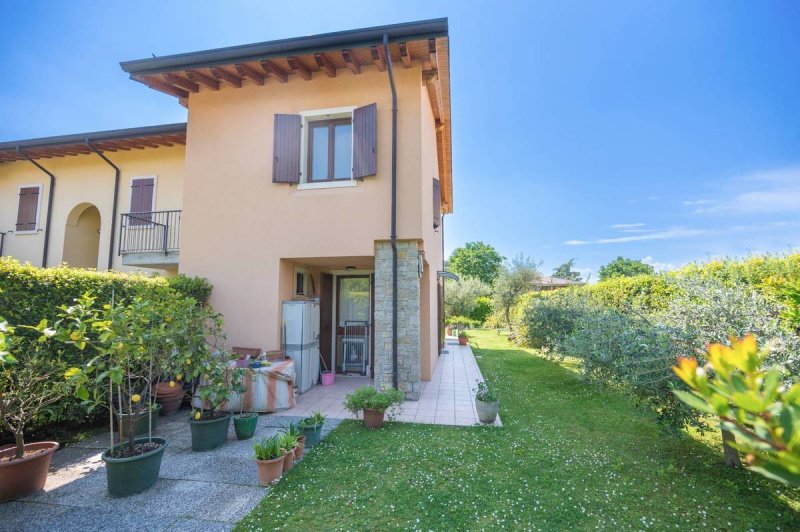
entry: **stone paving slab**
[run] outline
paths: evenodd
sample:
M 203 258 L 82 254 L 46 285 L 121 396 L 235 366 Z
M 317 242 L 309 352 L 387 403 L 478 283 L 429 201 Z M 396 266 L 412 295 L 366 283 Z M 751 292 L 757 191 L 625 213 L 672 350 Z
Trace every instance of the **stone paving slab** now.
M 232 422 L 226 444 L 215 450 L 197 453 L 191 451 L 191 440 L 187 410 L 162 419 L 154 435 L 167 438 L 169 442 L 163 458 L 159 479 L 155 485 L 145 492 L 121 499 L 110 498 L 107 494 L 105 467 L 100 455 L 108 445 L 108 433 L 102 430 L 81 442 L 56 452 L 45 489 L 19 500 L 0 504 L 0 531 L 40 530 L 77 532 L 82 531 L 148 531 L 177 530 L 227 531 L 251 511 L 268 492 L 268 488 L 258 487 L 256 465 L 253 458 L 253 440 L 237 441 Z M 260 415 L 255 439 L 268 437 L 301 418 L 271 415 Z M 323 429 L 323 436 L 329 434 L 342 420 L 328 420 Z

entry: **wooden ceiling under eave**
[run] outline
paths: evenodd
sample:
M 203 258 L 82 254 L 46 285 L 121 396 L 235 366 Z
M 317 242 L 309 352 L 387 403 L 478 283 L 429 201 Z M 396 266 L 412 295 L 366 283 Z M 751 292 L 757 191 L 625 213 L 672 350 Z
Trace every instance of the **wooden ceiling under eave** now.
M 119 151 L 142 150 L 149 148 L 156 148 L 164 146 L 185 145 L 186 141 L 186 132 L 175 132 L 175 133 L 134 136 L 125 138 L 91 141 L 92 146 L 103 152 L 114 152 Z M 85 142 L 69 142 L 61 144 L 25 147 L 23 153 L 33 159 L 47 159 L 57 157 L 73 156 L 93 153 Z M 0 163 L 25 160 L 25 157 L 14 149 L 0 149 Z

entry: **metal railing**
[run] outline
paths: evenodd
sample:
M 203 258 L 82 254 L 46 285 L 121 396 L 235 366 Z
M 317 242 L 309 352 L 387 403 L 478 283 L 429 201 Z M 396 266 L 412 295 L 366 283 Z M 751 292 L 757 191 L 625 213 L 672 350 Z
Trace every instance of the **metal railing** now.
M 158 211 L 121 214 L 118 254 L 157 252 L 166 253 L 179 250 L 181 210 L 170 210 L 168 211 Z
M 369 349 L 370 345 L 369 334 L 369 323 L 366 321 L 345 321 L 344 332 L 342 338 L 343 360 L 341 369 L 343 373 L 357 373 L 362 375 L 366 375 L 366 369 L 369 359 Z

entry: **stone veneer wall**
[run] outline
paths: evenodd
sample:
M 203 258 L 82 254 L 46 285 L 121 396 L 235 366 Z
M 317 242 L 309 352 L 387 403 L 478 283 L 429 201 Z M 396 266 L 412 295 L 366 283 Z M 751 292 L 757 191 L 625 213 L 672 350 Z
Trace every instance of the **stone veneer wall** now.
M 415 400 L 419 399 L 420 389 L 420 283 L 418 269 L 418 243 L 414 241 L 397 241 L 398 259 L 398 386 L 406 395 L 406 399 Z M 375 242 L 374 330 L 375 340 L 375 386 L 379 389 L 390 389 L 392 385 L 392 252 L 391 243 L 387 241 Z

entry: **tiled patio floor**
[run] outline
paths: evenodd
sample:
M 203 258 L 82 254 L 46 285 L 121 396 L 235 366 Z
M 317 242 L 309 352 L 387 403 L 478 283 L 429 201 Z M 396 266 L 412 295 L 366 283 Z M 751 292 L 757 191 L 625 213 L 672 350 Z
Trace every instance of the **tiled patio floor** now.
M 399 421 L 432 424 L 470 426 L 478 423 L 472 391 L 476 386 L 476 380 L 484 380 L 469 346 L 459 346 L 455 338 L 448 338 L 446 348 L 447 352 L 440 355 L 431 381 L 422 383 L 422 392 L 418 401 L 406 401 L 403 406 L 402 413 L 394 420 Z M 308 416 L 314 411 L 318 410 L 328 417 L 335 419 L 352 419 L 356 417 L 344 409 L 344 396 L 358 387 L 373 383 L 368 377 L 337 375 L 334 386 L 317 386 L 297 397 L 297 403 L 294 408 L 277 413 L 278 416 Z M 500 425 L 499 417 L 496 424 Z

